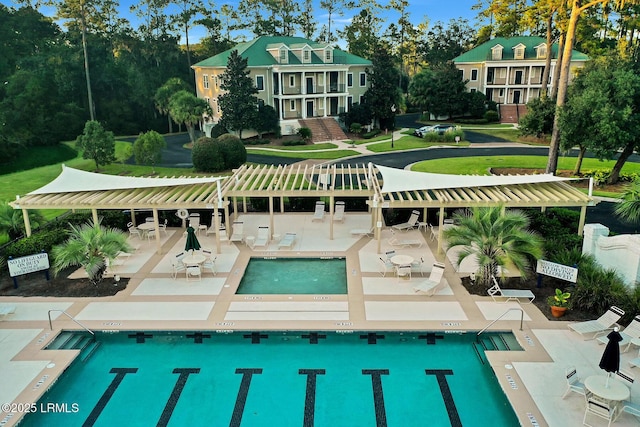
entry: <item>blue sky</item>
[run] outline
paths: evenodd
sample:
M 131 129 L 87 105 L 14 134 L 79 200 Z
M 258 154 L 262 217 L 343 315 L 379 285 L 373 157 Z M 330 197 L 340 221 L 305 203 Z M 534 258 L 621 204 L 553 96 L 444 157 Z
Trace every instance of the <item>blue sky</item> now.
M 451 19 L 456 19 L 462 17 L 468 19 L 473 26 L 478 12 L 470 10 L 472 6 L 478 3 L 478 0 L 409 0 L 409 8 L 408 10 L 411 22 L 417 24 L 428 19 L 430 24 L 440 21 L 447 22 Z M 120 12 L 121 16 L 129 20 L 134 28 L 138 27 L 137 18 L 129 12 L 129 6 L 138 1 L 132 0 L 120 0 Z M 324 11 L 319 8 L 319 0 L 314 0 L 314 9 L 318 17 L 319 26 L 326 23 L 327 17 Z M 342 17 L 334 17 L 334 22 L 331 27 L 338 29 L 348 24 L 350 18 L 349 14 Z M 190 41 L 195 42 L 201 37 L 205 35 L 204 28 L 199 27 L 190 31 Z M 10 0 L 0 0 L 0 3 L 10 6 L 19 7 L 18 4 Z M 224 2 L 215 2 L 217 8 L 225 3 L 237 5 L 238 1 L 228 1 Z M 43 14 L 53 14 L 52 9 L 48 8 L 44 8 L 40 10 Z M 389 14 L 385 27 L 391 23 L 395 15 Z M 356 12 L 349 12 L 352 15 Z M 385 4 L 384 0 L 380 1 Z

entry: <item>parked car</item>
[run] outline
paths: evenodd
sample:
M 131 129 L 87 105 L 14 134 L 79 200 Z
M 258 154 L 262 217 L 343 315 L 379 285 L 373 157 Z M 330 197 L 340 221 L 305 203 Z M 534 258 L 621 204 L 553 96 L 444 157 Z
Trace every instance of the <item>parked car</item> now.
M 424 126 L 414 130 L 413 134 L 414 136 L 423 137 L 423 135 L 429 131 L 432 127 L 433 126 Z
M 441 135 L 448 131 L 452 131 L 456 129 L 456 126 L 451 124 L 436 124 L 438 125 L 426 126 L 414 130 L 413 136 L 423 137 L 425 133 L 431 132 L 435 132 Z

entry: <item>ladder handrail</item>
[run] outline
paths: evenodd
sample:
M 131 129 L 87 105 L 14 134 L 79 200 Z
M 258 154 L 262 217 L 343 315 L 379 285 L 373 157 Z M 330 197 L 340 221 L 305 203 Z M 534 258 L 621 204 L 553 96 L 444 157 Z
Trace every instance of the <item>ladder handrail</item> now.
M 477 337 L 478 337 L 490 327 L 507 314 L 511 311 L 516 310 L 520 311 L 521 315 L 520 324 L 520 331 L 524 330 L 523 329 L 523 322 L 524 312 L 522 308 L 519 308 L 514 307 L 510 308 L 502 314 L 497 318 L 492 321 L 485 327 L 480 331 L 477 333 Z
M 50 328 L 50 330 L 53 330 L 52 325 L 51 312 L 59 312 L 65 315 L 74 322 L 81 327 L 91 334 L 95 336 L 95 333 L 84 325 L 75 319 L 75 318 L 65 311 L 60 309 L 50 309 L 52 310 L 48 310 L 48 316 Z

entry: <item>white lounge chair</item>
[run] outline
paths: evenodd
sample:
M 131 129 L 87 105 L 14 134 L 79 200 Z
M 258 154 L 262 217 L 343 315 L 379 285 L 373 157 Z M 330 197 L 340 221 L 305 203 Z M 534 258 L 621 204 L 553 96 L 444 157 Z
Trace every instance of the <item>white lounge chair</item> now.
M 215 226 L 215 216 L 213 213 L 211 216 L 211 221 L 210 225 L 206 230 L 205 234 L 207 235 L 212 234 L 216 234 L 217 230 Z M 219 223 L 219 227 L 221 228 L 225 226 L 222 222 L 222 213 L 218 211 Z
M 325 213 L 325 203 L 321 201 L 317 201 L 319 202 L 316 202 L 314 214 L 312 220 L 313 221 L 323 221 Z
M 406 231 L 417 227 L 417 224 L 420 213 L 416 210 L 413 210 L 411 215 L 408 221 L 404 223 L 398 224 L 392 226 L 392 229 Z
M 395 247 L 406 247 L 417 246 L 418 248 L 422 246 L 423 242 L 421 239 L 409 239 L 397 238 L 394 231 L 391 229 L 392 237 L 388 241 L 389 244 Z
M 610 309 L 597 319 L 588 321 L 574 323 L 568 325 L 569 328 L 587 339 L 594 339 L 610 330 L 615 326 L 617 321 L 626 313 L 621 309 L 613 305 Z
M 351 229 L 349 234 L 356 236 L 356 235 L 363 236 L 372 236 L 374 232 L 374 228 L 372 227 L 368 229 L 362 228 Z
M 232 227 L 232 234 L 230 238 L 230 242 L 242 242 L 244 238 L 243 235 L 243 222 L 241 221 L 234 221 Z
M 632 322 L 629 325 L 619 332 L 623 340 L 619 342 L 620 350 L 622 352 L 627 352 L 631 345 L 633 340 L 636 340 L 636 343 L 640 344 L 640 316 L 636 316 Z M 605 344 L 609 341 L 606 336 L 602 336 L 597 339 L 601 344 Z
M 527 300 L 524 302 L 529 304 L 535 299 L 535 295 L 529 290 L 521 289 L 501 289 L 495 277 L 492 275 L 492 280 L 494 284 L 487 292 L 492 298 L 496 302 L 505 303 L 509 301 L 516 301 L 520 303 L 522 299 Z
M 429 278 L 415 286 L 413 288 L 415 292 L 419 292 L 424 293 L 428 296 L 432 296 L 444 287 L 445 283 L 443 280 L 443 274 L 445 269 L 445 265 L 439 262 L 435 262 L 431 272 Z
M 334 214 L 333 221 L 336 221 L 343 222 L 345 218 L 345 202 L 343 201 L 337 201 L 335 205 L 335 210 Z
M 265 226 L 261 226 L 263 227 L 258 227 L 258 231 L 257 236 L 253 244 L 253 247 L 265 247 L 268 245 L 269 241 L 269 227 Z
M 278 244 L 278 248 L 287 248 L 292 249 L 295 243 L 296 234 L 294 233 L 286 233 L 284 237 L 282 238 Z

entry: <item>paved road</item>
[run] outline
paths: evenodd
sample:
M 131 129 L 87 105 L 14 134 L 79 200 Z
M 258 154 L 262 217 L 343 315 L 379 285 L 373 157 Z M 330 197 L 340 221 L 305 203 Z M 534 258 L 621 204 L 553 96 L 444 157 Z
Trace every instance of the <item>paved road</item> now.
M 425 125 L 416 121 L 420 118 L 420 113 L 410 113 L 412 114 L 407 114 L 396 116 L 396 126 L 400 128 L 416 129 Z M 505 139 L 467 130 L 465 130 L 465 139 L 472 143 L 508 142 Z

